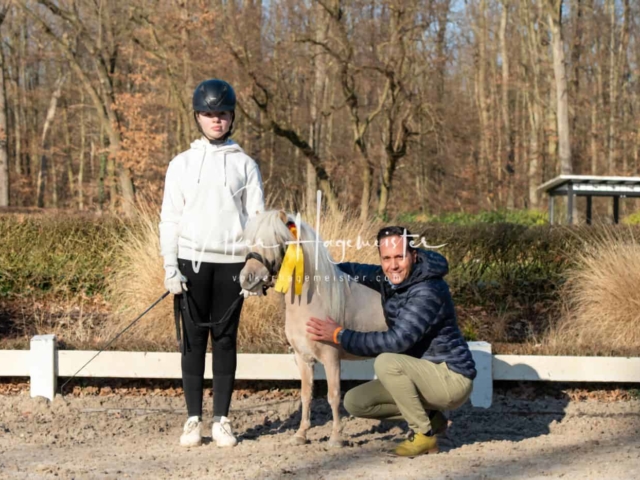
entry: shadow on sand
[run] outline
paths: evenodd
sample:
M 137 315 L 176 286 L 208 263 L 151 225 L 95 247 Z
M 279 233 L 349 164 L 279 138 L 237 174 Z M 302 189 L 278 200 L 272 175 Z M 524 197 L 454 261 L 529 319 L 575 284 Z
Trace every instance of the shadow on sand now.
M 532 382 L 495 382 L 493 400 L 491 408 L 475 408 L 468 402 L 456 411 L 448 412 L 450 426 L 447 432 L 439 437 L 440 450 L 446 451 L 469 444 L 499 440 L 517 441 L 548 434 L 552 423 L 561 422 L 565 415 L 565 409 L 569 401 L 568 396 L 558 388 L 549 390 L 549 394 L 540 396 L 539 386 Z M 376 440 L 385 440 L 402 439 L 408 432 L 408 425 L 404 422 L 381 421 L 364 430 L 344 436 L 344 440 L 351 445 L 364 445 L 372 440 L 366 439 L 372 434 L 376 434 Z M 276 435 L 288 432 L 292 434 L 298 429 L 301 417 L 300 408 L 292 409 L 290 414 L 272 420 L 266 417 L 262 424 L 258 424 L 246 430 L 242 435 L 242 439 L 253 439 L 265 435 Z M 312 428 L 332 422 L 331 410 L 326 399 L 326 382 L 316 381 L 311 408 L 311 416 Z M 342 381 L 342 394 L 363 382 Z M 341 418 L 349 415 L 341 405 Z M 530 378 L 535 378 L 535 371 L 526 372 Z M 529 369 L 524 365 L 518 365 L 522 369 Z M 320 441 L 327 441 L 329 437 L 324 437 Z

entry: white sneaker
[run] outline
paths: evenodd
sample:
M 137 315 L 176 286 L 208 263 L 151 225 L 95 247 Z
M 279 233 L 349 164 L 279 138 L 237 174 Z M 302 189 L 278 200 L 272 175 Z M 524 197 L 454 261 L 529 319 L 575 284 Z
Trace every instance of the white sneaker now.
M 237 445 L 237 440 L 233 433 L 230 421 L 226 416 L 222 416 L 220 422 L 215 422 L 212 427 L 212 439 L 216 442 L 218 447 L 232 447 Z
M 192 416 L 194 417 L 189 417 L 185 424 L 183 429 L 183 433 L 180 438 L 180 445 L 183 447 L 191 447 L 200 446 L 202 443 L 202 437 L 201 433 L 202 423 L 198 416 Z

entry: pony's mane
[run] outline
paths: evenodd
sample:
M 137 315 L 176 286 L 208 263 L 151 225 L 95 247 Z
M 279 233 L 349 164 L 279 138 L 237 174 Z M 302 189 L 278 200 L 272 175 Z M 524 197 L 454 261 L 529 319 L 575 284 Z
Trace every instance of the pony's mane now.
M 305 282 L 311 290 L 316 292 L 323 301 L 326 311 L 335 321 L 342 322 L 346 303 L 346 291 L 348 284 L 346 275 L 338 269 L 323 241 L 309 225 L 304 222 L 300 221 L 299 235 L 304 256 Z M 293 240 L 292 234 L 288 228 L 282 221 L 279 210 L 270 210 L 255 216 L 247 223 L 244 233 L 244 237 L 251 251 L 260 253 L 264 259 L 279 268 L 282 263 L 284 250 L 282 246 Z M 297 220 L 294 216 L 287 214 L 288 220 L 293 222 Z

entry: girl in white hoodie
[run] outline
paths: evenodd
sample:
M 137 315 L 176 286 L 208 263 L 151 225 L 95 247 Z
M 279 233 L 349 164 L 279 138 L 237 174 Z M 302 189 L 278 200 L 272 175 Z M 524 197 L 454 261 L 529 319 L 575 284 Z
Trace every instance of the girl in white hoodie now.
M 235 446 L 237 442 L 227 417 L 235 378 L 237 329 L 243 300 L 238 278 L 245 261 L 246 249 L 242 242 L 242 233 L 248 218 L 264 210 L 263 187 L 258 165 L 231 139 L 236 99 L 233 89 L 228 83 L 217 79 L 209 79 L 198 85 L 193 96 L 194 118 L 203 137 L 191 144 L 191 148 L 175 157 L 170 163 L 166 176 L 160 227 L 161 253 L 164 259 L 165 287 L 176 296 L 176 305 L 182 315 L 182 379 L 188 415 L 180 441 L 181 446 L 191 447 L 201 445 L 203 386 L 208 336 L 212 336 L 214 420 L 211 434 L 218 446 Z

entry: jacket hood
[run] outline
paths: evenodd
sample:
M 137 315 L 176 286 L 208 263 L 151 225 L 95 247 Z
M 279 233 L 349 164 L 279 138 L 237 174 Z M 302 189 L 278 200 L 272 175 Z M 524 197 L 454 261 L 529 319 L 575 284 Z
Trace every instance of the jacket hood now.
M 419 249 L 417 249 L 417 258 L 410 275 L 405 281 L 395 287 L 397 289 L 403 288 L 428 279 L 441 279 L 449 272 L 448 262 L 444 256 L 436 252 Z
M 204 163 L 207 156 L 214 157 L 219 154 L 222 155 L 222 176 L 224 180 L 224 185 L 227 185 L 227 154 L 240 153 L 244 153 L 241 147 L 236 143 L 230 139 L 220 145 L 213 145 L 205 138 L 203 137 L 191 143 L 191 149 L 197 152 L 197 156 L 201 152 L 200 164 L 198 176 L 198 184 L 200 180 Z
M 202 137 L 203 138 L 198 139 L 191 143 L 190 147 L 193 149 L 202 151 L 205 153 L 209 153 L 226 152 L 224 153 L 239 152 L 244 153 L 243 149 L 234 141 L 229 139 L 224 144 L 220 145 L 214 145 L 209 142 L 206 138 Z

